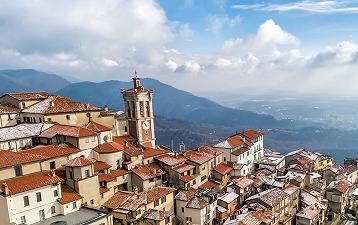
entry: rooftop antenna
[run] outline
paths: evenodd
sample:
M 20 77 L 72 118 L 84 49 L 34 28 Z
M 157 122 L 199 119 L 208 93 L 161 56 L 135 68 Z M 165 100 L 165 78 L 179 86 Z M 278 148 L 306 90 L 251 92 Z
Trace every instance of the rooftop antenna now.
M 137 78 L 138 78 L 136 69 L 134 73 L 136 79 Z

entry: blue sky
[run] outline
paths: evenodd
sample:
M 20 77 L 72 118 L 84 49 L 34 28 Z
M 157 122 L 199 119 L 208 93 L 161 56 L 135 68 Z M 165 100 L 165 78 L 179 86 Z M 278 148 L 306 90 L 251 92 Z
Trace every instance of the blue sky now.
M 300 0 L 282 1 L 184 0 L 74 0 L 26 0 L 5 0 L 0 2 L 0 68 L 6 69 L 17 68 L 33 68 L 38 70 L 70 76 L 80 80 L 100 81 L 112 79 L 129 80 L 135 69 L 141 76 L 155 78 L 179 88 L 197 93 L 225 93 L 241 95 L 266 96 L 271 93 L 285 96 L 318 94 L 328 96 L 358 97 L 356 90 L 358 76 L 358 0 Z

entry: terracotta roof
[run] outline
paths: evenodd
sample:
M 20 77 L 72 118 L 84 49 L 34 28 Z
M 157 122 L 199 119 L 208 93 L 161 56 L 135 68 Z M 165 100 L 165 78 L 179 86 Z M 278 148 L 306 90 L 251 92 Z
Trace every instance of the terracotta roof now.
M 254 130 L 247 130 L 243 131 L 243 134 L 247 137 L 251 139 L 255 139 L 259 137 L 264 135 L 262 132 Z
M 176 200 L 187 201 L 191 200 L 195 195 L 198 191 L 197 189 L 191 188 L 187 190 L 185 190 L 179 191 L 177 195 L 175 197 Z
M 136 210 L 143 205 L 148 204 L 155 201 L 176 191 L 176 189 L 175 188 L 163 187 L 158 186 L 149 190 L 142 192 L 139 193 L 130 197 L 124 204 L 119 207 L 126 210 L 128 210 L 132 211 Z
M 214 170 L 222 175 L 225 175 L 231 172 L 233 168 L 228 165 L 224 163 L 221 163 L 217 165 Z
M 288 194 L 287 194 L 283 191 L 281 189 L 275 188 L 274 189 L 270 189 L 266 191 L 260 193 L 250 197 L 248 200 L 252 198 L 254 198 L 252 199 L 258 198 L 263 202 L 272 207 L 273 207 L 277 204 L 282 200 L 288 197 Z
M 118 191 L 109 199 L 102 205 L 105 207 L 111 209 L 117 209 L 126 202 L 129 198 L 133 196 L 135 194 L 132 192 L 122 191 Z
M 83 198 L 83 197 L 73 190 L 73 189 L 66 185 L 61 185 L 61 195 L 62 197 L 58 199 L 59 203 L 63 205 L 72 202 L 77 201 Z
M 64 96 L 49 96 L 49 97 L 41 101 L 22 110 L 22 112 L 27 113 L 42 114 L 46 115 L 51 114 L 64 113 L 79 112 L 96 111 L 100 111 L 101 109 L 97 107 L 87 104 L 75 101 L 71 99 L 63 97 Z
M 11 105 L 5 104 L 0 104 L 0 113 L 3 114 L 18 113 L 20 110 L 18 108 Z
M 131 156 L 131 157 L 136 156 L 143 154 L 143 152 L 130 144 L 127 144 L 129 145 L 124 148 L 124 153 L 125 153 Z
M 184 156 L 189 160 L 195 163 L 200 165 L 210 160 L 215 158 L 216 154 L 216 150 L 210 147 L 206 147 L 206 146 L 204 147 L 198 147 L 197 149 L 188 151 L 184 153 Z
M 10 96 L 17 100 L 21 101 L 35 100 L 45 99 L 50 95 L 46 92 L 19 92 L 15 93 L 10 93 L 4 94 Z
M 242 177 L 238 178 L 232 180 L 233 183 L 242 189 L 243 189 L 253 184 L 254 182 L 255 181 L 251 179 L 245 176 L 246 177 Z
M 15 126 L 1 128 L 0 131 L 0 141 L 4 141 L 20 139 L 26 138 L 35 137 L 39 135 L 44 131 L 54 125 L 53 123 L 22 123 Z
M 304 208 L 296 214 L 296 216 L 309 219 L 311 220 L 318 216 L 320 214 L 321 210 L 320 208 L 314 205 L 310 205 L 312 206 L 306 206 L 308 207 Z
M 118 169 L 116 170 L 112 170 L 110 171 L 110 175 L 113 177 L 117 177 L 122 176 L 128 174 L 129 174 L 130 171 L 123 169 Z
M 12 166 L 24 164 L 32 162 L 41 161 L 46 159 L 46 157 L 40 155 L 36 155 L 24 152 L 24 151 L 19 152 L 15 152 L 7 150 L 0 150 L 0 168 L 12 167 Z
M 186 207 L 191 208 L 197 209 L 201 209 L 205 208 L 208 204 L 209 203 L 204 200 L 200 198 L 196 197 L 192 198 L 187 204 Z
M 335 190 L 341 193 L 346 193 L 349 189 L 352 184 L 349 181 L 345 180 L 339 180 L 341 181 L 336 181 L 332 182 L 328 185 L 327 190 Z
M 182 157 L 176 157 L 169 155 L 164 155 L 162 156 L 156 157 L 155 159 L 169 166 L 175 166 L 182 163 L 186 161 L 186 158 Z
M 96 161 L 93 159 L 91 159 L 83 157 L 77 157 L 73 159 L 62 165 L 62 166 L 69 167 L 80 167 L 90 165 L 94 163 Z
M 204 183 L 198 187 L 199 189 L 206 190 L 210 190 L 214 188 L 216 184 L 210 181 L 208 181 Z
M 39 137 L 50 138 L 52 138 L 57 135 L 67 136 L 74 137 L 81 137 L 96 136 L 97 134 L 93 131 L 86 128 L 74 126 L 64 125 L 58 124 L 56 124 L 54 125 L 42 133 Z
M 168 151 L 161 149 L 149 148 L 145 148 L 143 152 L 144 156 L 144 158 L 148 158 L 161 155 L 166 154 Z
M 126 142 L 130 142 L 137 141 L 135 140 L 137 139 L 132 136 L 128 135 L 125 135 L 121 136 L 113 136 L 113 141 L 123 145 L 125 145 Z
M 63 179 L 55 175 L 53 175 L 49 172 L 47 171 L 45 172 L 39 172 L 28 175 L 22 176 L 0 181 L 0 191 L 4 193 L 6 192 L 6 187 L 7 185 L 9 195 L 13 195 L 19 193 L 20 193 L 34 189 L 47 186 L 49 185 L 56 184 L 63 181 Z
M 132 169 L 132 172 L 138 176 L 143 180 L 146 180 L 166 174 L 166 171 L 156 163 L 150 163 L 152 164 L 148 164 L 141 167 L 140 168 Z
M 230 154 L 233 154 L 235 155 L 238 156 L 250 150 L 249 149 L 249 148 L 245 146 L 243 147 L 242 147 L 235 151 Z
M 22 151 L 25 153 L 29 153 L 35 155 L 39 155 L 44 157 L 48 159 L 53 158 L 64 156 L 66 156 L 80 152 L 81 150 L 69 144 L 65 143 L 63 144 L 41 145 L 33 147 L 33 148 L 25 150 Z
M 115 180 L 115 177 L 114 177 L 109 174 L 99 174 L 98 177 L 99 182 L 105 181 L 108 182 Z
M 143 215 L 143 218 L 157 221 L 161 221 L 173 215 L 173 212 L 165 211 L 150 209 Z
M 97 172 L 102 170 L 106 170 L 111 168 L 111 165 L 108 164 L 104 162 L 99 161 L 95 161 L 93 165 L 94 165 L 94 171 Z
M 185 183 L 187 183 L 194 179 L 193 177 L 189 175 L 184 175 L 186 176 L 181 176 L 180 179 L 182 181 Z
M 184 163 L 184 164 L 173 167 L 172 170 L 178 173 L 182 173 L 192 169 L 196 167 L 193 165 L 189 165 L 191 164 Z
M 124 150 L 124 146 L 118 143 L 114 142 L 106 142 L 94 148 L 93 150 L 99 153 L 104 153 L 102 154 L 108 153 L 112 153 L 119 152 Z
M 213 146 L 216 147 L 221 148 L 225 148 L 232 149 L 237 148 L 241 146 L 251 146 L 254 144 L 249 140 L 252 139 L 246 136 L 241 133 L 239 133 L 229 137 L 225 140 Z M 247 139 L 245 138 L 247 137 Z
M 91 130 L 95 132 L 100 132 L 111 131 L 112 129 L 112 127 L 91 121 L 86 124 L 81 127 L 83 127 Z

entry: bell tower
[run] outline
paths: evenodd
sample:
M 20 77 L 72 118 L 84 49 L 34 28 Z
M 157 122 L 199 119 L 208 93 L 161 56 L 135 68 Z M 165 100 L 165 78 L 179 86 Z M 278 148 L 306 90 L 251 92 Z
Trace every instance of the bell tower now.
M 133 88 L 121 91 L 123 96 L 126 116 L 128 123 L 128 133 L 132 136 L 137 138 L 140 144 L 146 147 L 155 147 L 154 119 L 153 108 L 152 103 L 152 99 L 154 92 L 153 90 L 144 89 L 144 88 L 141 84 L 141 80 L 137 77 L 137 73 L 135 71 L 135 77 L 133 77 Z

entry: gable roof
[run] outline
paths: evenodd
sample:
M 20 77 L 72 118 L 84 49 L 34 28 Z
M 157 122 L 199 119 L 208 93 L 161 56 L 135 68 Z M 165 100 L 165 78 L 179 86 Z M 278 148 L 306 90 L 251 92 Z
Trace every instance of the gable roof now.
M 161 156 L 155 158 L 155 159 L 169 166 L 175 166 L 182 163 L 186 161 L 186 158 L 178 156 L 177 157 L 170 155 L 163 155 Z
M 73 159 L 62 165 L 62 166 L 69 167 L 80 167 L 89 165 L 94 164 L 94 163 L 96 160 L 83 157 L 77 157 Z
M 81 127 L 83 127 L 91 130 L 95 132 L 100 132 L 111 131 L 112 129 L 112 127 L 102 124 L 91 121 L 86 124 Z
M 62 96 L 58 96 L 52 95 L 54 96 L 49 96 L 49 97 L 22 110 L 22 112 L 27 113 L 41 114 L 45 115 L 63 113 L 79 112 L 96 111 L 100 111 L 101 109 L 95 106 L 94 106 L 76 101 Z
M 167 150 L 159 149 L 145 147 L 144 151 L 143 152 L 144 158 L 148 158 L 161 155 L 168 153 L 168 151 Z
M 77 137 L 75 138 L 81 137 L 96 136 L 96 133 L 93 131 L 89 129 L 81 127 L 75 126 L 63 125 L 59 124 L 55 124 L 40 134 L 39 137 L 48 138 L 52 138 L 57 135 L 68 136 L 73 137 Z
M 193 198 L 198 191 L 197 189 L 191 188 L 187 190 L 182 190 L 177 193 L 175 197 L 176 200 L 187 201 L 188 201 Z
M 61 185 L 61 198 L 58 199 L 59 203 L 63 205 L 72 202 L 77 201 L 83 198 L 81 195 L 80 195 L 67 185 Z
M 39 135 L 54 125 L 53 123 L 22 123 L 14 126 L 1 128 L 0 131 L 0 141 L 6 141 L 20 139 L 34 137 Z
M 49 173 L 51 172 L 45 171 L 47 172 L 39 172 L 23 176 L 0 181 L 0 192 L 3 192 L 5 195 L 12 195 L 20 193 L 34 189 L 47 186 L 49 185 L 56 184 L 63 181 L 63 179 L 54 174 Z M 6 189 L 8 189 L 8 194 L 6 193 L 7 191 Z
M 132 193 L 134 192 L 122 191 L 120 190 L 117 192 L 102 205 L 105 207 L 111 209 L 117 209 L 122 205 L 131 197 L 136 194 Z
M 188 160 L 200 165 L 211 160 L 215 158 L 217 154 L 217 151 L 214 149 L 210 147 L 204 146 L 200 147 L 196 148 L 198 149 L 191 150 L 183 153 L 184 157 L 186 157 Z
M 7 150 L 0 150 L 0 168 L 12 167 L 12 166 L 25 164 L 27 163 L 41 161 L 46 159 L 46 157 L 44 156 L 27 153 L 25 151 L 15 152 Z
M 156 163 L 152 163 L 143 166 L 139 168 L 136 168 L 132 169 L 132 172 L 138 176 L 143 180 L 147 180 L 156 177 L 158 177 L 165 174 L 166 172 L 164 169 L 157 164 Z
M 17 113 L 21 110 L 20 109 L 9 104 L 0 104 L 0 113 L 3 114 Z
M 69 144 L 65 143 L 61 144 L 43 145 L 36 146 L 30 149 L 24 150 L 22 152 L 31 154 L 35 155 L 39 155 L 44 157 L 47 159 L 54 158 L 62 156 L 65 156 L 77 153 L 81 151 L 81 150 Z
M 18 92 L 14 93 L 8 93 L 4 95 L 8 95 L 17 100 L 20 101 L 38 100 L 45 99 L 49 96 L 48 92 Z
M 225 175 L 231 172 L 233 169 L 232 167 L 224 163 L 221 163 L 217 165 L 214 169 L 214 170 L 222 175 Z

